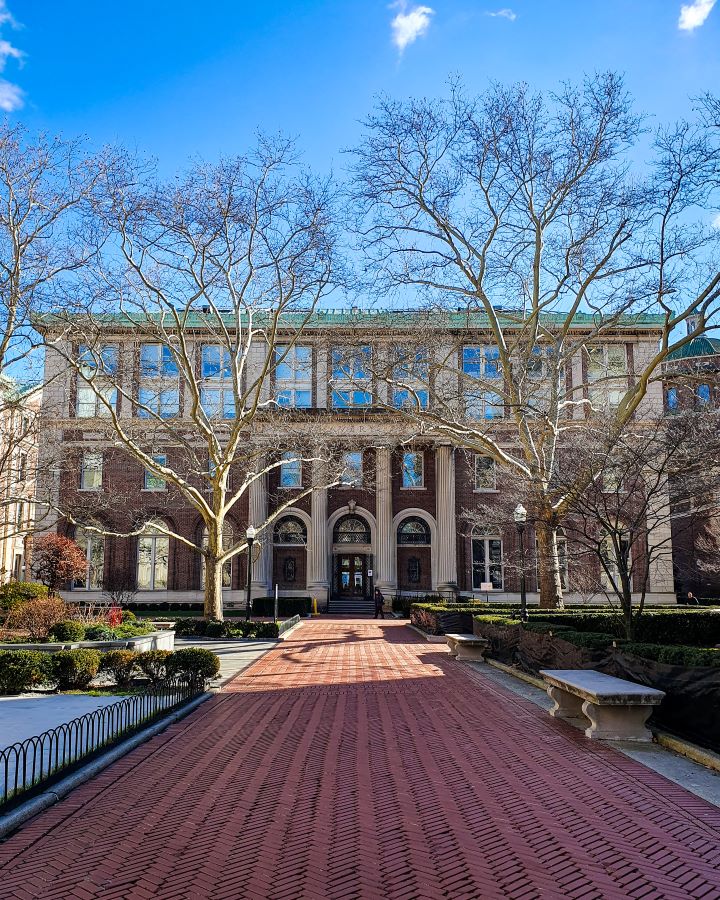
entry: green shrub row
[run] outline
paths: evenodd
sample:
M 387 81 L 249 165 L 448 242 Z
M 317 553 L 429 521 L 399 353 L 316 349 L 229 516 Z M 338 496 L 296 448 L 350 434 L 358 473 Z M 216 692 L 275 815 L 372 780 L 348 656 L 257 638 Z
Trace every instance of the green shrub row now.
M 705 649 L 692 646 L 668 645 L 634 642 L 627 642 L 622 645 L 623 652 L 662 663 L 687 667 L 720 667 L 720 649 Z
M 151 633 L 155 630 L 151 624 L 138 622 L 133 615 L 132 620 L 126 620 L 121 624 L 113 628 L 105 624 L 96 624 L 87 626 L 76 620 L 64 620 L 53 625 L 49 632 L 49 641 L 62 643 L 84 641 L 104 641 L 137 637 Z
M 0 651 L 0 694 L 18 693 L 42 685 L 55 684 L 59 690 L 86 689 L 99 671 L 109 672 L 119 687 L 127 687 L 137 674 L 143 674 L 155 684 L 167 677 L 175 677 L 198 684 L 214 677 L 219 672 L 220 662 L 216 654 L 206 648 L 184 648 L 174 651 L 153 650 L 141 653 L 127 650 L 113 650 L 103 654 L 93 649 L 82 648 L 52 653 L 22 650 Z
M 256 639 L 277 639 L 279 632 L 278 623 L 271 622 L 239 621 L 188 618 L 176 621 L 175 634 L 182 637 L 203 637 L 216 639 L 233 638 Z
M 720 642 L 720 614 L 701 609 L 693 610 L 660 609 L 658 610 L 644 611 L 636 621 L 635 628 L 635 640 L 642 643 L 705 646 Z M 577 631 L 604 632 L 623 638 L 625 633 L 622 619 L 616 611 L 606 611 L 579 612 L 570 611 L 543 612 L 542 620 L 556 626 L 569 625 Z

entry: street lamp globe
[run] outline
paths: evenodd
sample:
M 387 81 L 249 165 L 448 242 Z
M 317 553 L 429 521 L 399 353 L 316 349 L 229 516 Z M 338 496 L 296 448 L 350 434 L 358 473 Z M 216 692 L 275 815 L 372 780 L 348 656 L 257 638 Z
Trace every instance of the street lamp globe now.
M 247 540 L 251 541 L 255 539 L 257 531 L 251 524 L 246 530 L 246 536 Z
M 514 510 L 514 520 L 516 524 L 521 525 L 526 523 L 527 517 L 527 511 L 520 502 Z

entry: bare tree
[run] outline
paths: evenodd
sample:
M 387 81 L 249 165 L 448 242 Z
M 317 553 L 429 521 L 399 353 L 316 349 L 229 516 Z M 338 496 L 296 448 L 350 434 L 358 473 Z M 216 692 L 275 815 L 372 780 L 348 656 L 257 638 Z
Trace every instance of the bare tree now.
M 608 73 L 548 96 L 531 93 L 527 86 L 495 87 L 479 98 L 467 98 L 456 84 L 448 100 L 380 100 L 354 153 L 354 196 L 359 212 L 356 229 L 370 285 L 385 297 L 393 291 L 402 307 L 423 305 L 427 315 L 415 315 L 416 331 L 406 339 L 426 356 L 413 368 L 391 357 L 376 373 L 390 388 L 387 402 L 401 407 L 420 432 L 446 438 L 455 445 L 487 455 L 522 478 L 536 516 L 542 605 L 551 608 L 563 603 L 556 534 L 574 496 L 593 479 L 593 472 L 582 473 L 572 492 L 557 478 L 561 445 L 600 420 L 612 446 L 630 420 L 657 398 L 660 369 L 670 353 L 717 321 L 720 298 L 720 234 L 709 225 L 717 202 L 720 144 L 711 99 L 702 99 L 697 120 L 656 131 L 649 168 L 639 177 L 631 168 L 643 122 L 633 111 L 620 78 Z M 654 333 L 631 361 L 624 352 L 621 334 L 650 325 Z M 463 360 L 465 343 L 488 344 Z M 694 329 L 680 337 L 678 327 L 692 316 Z
M 247 548 L 246 535 L 230 534 L 228 526 L 258 482 L 275 469 L 293 462 L 328 464 L 328 483 L 334 483 L 333 453 L 316 434 L 309 438 L 305 415 L 279 386 L 285 371 L 308 365 L 295 349 L 317 305 L 332 286 L 336 260 L 332 185 L 305 174 L 296 164 L 294 145 L 281 139 L 262 139 L 253 155 L 193 166 L 185 176 L 165 185 L 129 158 L 105 172 L 95 211 L 111 237 L 85 276 L 85 309 L 82 315 L 55 314 L 40 323 L 49 353 L 58 354 L 75 374 L 76 416 L 90 418 L 100 447 L 109 447 L 139 465 L 168 491 L 159 503 L 188 505 L 202 520 L 205 533 L 192 538 L 157 515 L 152 523 L 137 508 L 137 498 L 105 497 L 106 513 L 120 501 L 136 520 L 123 528 L 104 525 L 95 497 L 87 508 L 68 508 L 49 493 L 46 500 L 70 521 L 101 534 L 143 535 L 154 531 L 171 536 L 203 556 L 206 615 L 222 619 L 222 567 Z M 312 484 L 271 510 L 249 508 L 250 523 L 261 533 L 290 505 L 313 489 Z
M 563 471 L 570 499 L 566 528 L 571 554 L 583 561 L 585 570 L 596 572 L 596 592 L 605 595 L 618 610 L 628 638 L 632 638 L 650 589 L 653 568 L 673 566 L 672 534 L 678 535 L 715 510 L 717 493 L 720 489 L 720 411 L 708 408 L 629 425 L 609 449 L 603 432 L 598 431 L 594 441 L 588 441 L 589 434 L 569 449 L 571 457 Z M 584 482 L 586 486 L 579 491 L 576 484 Z

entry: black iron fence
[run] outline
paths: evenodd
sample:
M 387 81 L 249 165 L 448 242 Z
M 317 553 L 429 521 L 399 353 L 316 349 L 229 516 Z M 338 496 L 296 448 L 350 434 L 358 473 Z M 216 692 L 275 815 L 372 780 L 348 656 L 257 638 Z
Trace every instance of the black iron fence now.
M 0 750 L 0 810 L 19 799 L 45 785 L 80 762 L 125 737 L 150 721 L 197 696 L 205 689 L 203 683 L 174 680 L 164 682 L 32 737 Z

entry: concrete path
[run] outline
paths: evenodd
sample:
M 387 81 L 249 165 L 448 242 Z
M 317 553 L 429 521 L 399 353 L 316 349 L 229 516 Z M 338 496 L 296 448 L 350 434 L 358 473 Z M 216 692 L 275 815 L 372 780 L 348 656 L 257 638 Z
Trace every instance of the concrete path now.
M 321 621 L 307 623 L 288 641 L 269 652 L 198 710 L 116 763 L 0 845 L 0 898 L 255 898 L 259 900 L 360 898 L 474 900 L 545 898 L 698 898 L 720 899 L 720 810 L 610 747 L 593 742 L 474 667 L 456 662 L 398 622 Z

